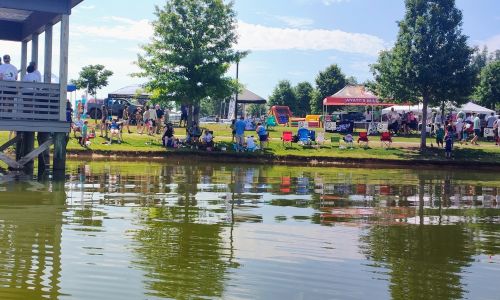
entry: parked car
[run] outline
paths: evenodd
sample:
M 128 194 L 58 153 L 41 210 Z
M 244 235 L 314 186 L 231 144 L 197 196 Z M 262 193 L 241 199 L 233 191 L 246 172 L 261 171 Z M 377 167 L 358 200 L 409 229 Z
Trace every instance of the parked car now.
M 123 116 L 123 110 L 126 104 L 129 108 L 130 115 L 134 115 L 136 112 L 138 107 L 141 107 L 141 105 L 132 103 L 125 99 L 107 99 L 109 98 L 99 101 L 98 99 L 96 102 L 87 104 L 87 111 L 89 116 L 94 119 L 100 119 L 102 115 L 102 108 L 101 110 L 102 105 L 105 105 L 111 113 L 111 115 L 116 116 L 120 118 Z M 131 120 L 135 120 L 132 117 Z

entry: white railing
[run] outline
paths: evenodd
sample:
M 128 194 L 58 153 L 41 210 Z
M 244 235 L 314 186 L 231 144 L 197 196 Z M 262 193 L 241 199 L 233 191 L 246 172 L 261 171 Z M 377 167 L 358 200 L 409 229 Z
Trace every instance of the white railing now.
M 34 83 L 29 82 L 7 81 L 0 80 L 0 120 L 18 120 L 55 121 L 60 121 L 60 88 L 59 84 Z

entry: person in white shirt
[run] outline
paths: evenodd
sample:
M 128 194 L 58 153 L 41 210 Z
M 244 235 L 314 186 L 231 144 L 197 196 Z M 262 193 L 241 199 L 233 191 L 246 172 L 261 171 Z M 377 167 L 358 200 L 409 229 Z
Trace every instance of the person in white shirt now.
M 16 81 L 18 72 L 17 68 L 11 64 L 10 63 L 10 56 L 8 55 L 4 55 L 3 58 L 4 62 L 5 63 L 0 65 L 0 80 L 12 81 Z
M 256 146 L 255 141 L 253 136 L 248 136 L 246 140 L 246 148 L 248 151 L 252 151 L 256 150 Z
M 214 145 L 213 140 L 213 136 L 210 130 L 205 130 L 205 134 L 203 135 L 202 140 L 203 145 L 207 151 L 211 151 L 213 149 Z
M 37 65 L 35 62 L 31 62 L 27 68 L 27 72 L 25 76 L 24 76 L 22 80 L 28 82 L 40 82 L 42 81 L 40 72 L 37 69 Z
M 149 134 L 152 135 L 156 132 L 157 120 L 158 119 L 155 107 L 153 106 L 152 105 L 149 109 L 149 120 L 151 123 L 151 125 Z

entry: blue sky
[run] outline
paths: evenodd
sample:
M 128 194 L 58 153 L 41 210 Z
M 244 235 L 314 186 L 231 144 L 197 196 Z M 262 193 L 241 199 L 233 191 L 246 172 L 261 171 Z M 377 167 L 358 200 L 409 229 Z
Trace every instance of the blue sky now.
M 288 79 L 294 84 L 304 80 L 313 83 L 317 73 L 333 63 L 339 64 L 346 75 L 356 77 L 359 82 L 371 78 L 368 65 L 375 62 L 379 51 L 392 46 L 398 31 L 396 22 L 404 16 L 404 0 L 235 0 L 235 8 L 238 15 L 240 40 L 238 49 L 251 50 L 251 54 L 240 63 L 240 80 L 246 87 L 264 97 L 268 97 L 279 80 Z M 107 93 L 127 85 L 144 81 L 128 75 L 138 70 L 133 64 L 140 45 L 147 42 L 151 34 L 150 23 L 153 19 L 154 5 L 163 5 L 164 0 L 125 1 L 121 0 L 86 0 L 73 10 L 70 27 L 70 78 L 76 78 L 82 66 L 99 63 L 114 71 L 115 75 L 110 80 L 110 84 L 97 94 L 103 98 Z M 488 45 L 490 50 L 500 49 L 500 0 L 457 0 L 457 5 L 464 13 L 464 33 L 470 37 L 470 45 Z M 14 62 L 19 61 L 19 44 L 1 42 L 0 47 L 11 53 Z M 56 48 L 55 57 L 59 56 Z M 43 58 L 39 65 L 43 66 Z

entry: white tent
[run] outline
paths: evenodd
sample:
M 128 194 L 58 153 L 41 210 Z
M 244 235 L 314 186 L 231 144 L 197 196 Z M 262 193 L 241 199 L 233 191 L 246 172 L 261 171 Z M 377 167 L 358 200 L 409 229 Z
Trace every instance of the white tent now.
M 458 111 L 462 111 L 466 113 L 475 113 L 473 112 L 480 114 L 490 114 L 493 112 L 494 114 L 494 111 L 490 109 L 483 107 L 472 102 L 468 102 L 458 109 Z
M 410 111 L 419 115 L 421 115 L 423 112 L 423 105 L 421 104 L 417 105 L 411 105 L 413 106 L 405 105 L 398 105 L 386 108 L 383 109 L 382 112 L 383 115 L 387 114 L 391 111 L 392 107 L 397 113 L 410 112 Z M 431 108 L 429 108 L 427 109 L 428 113 L 431 113 Z

